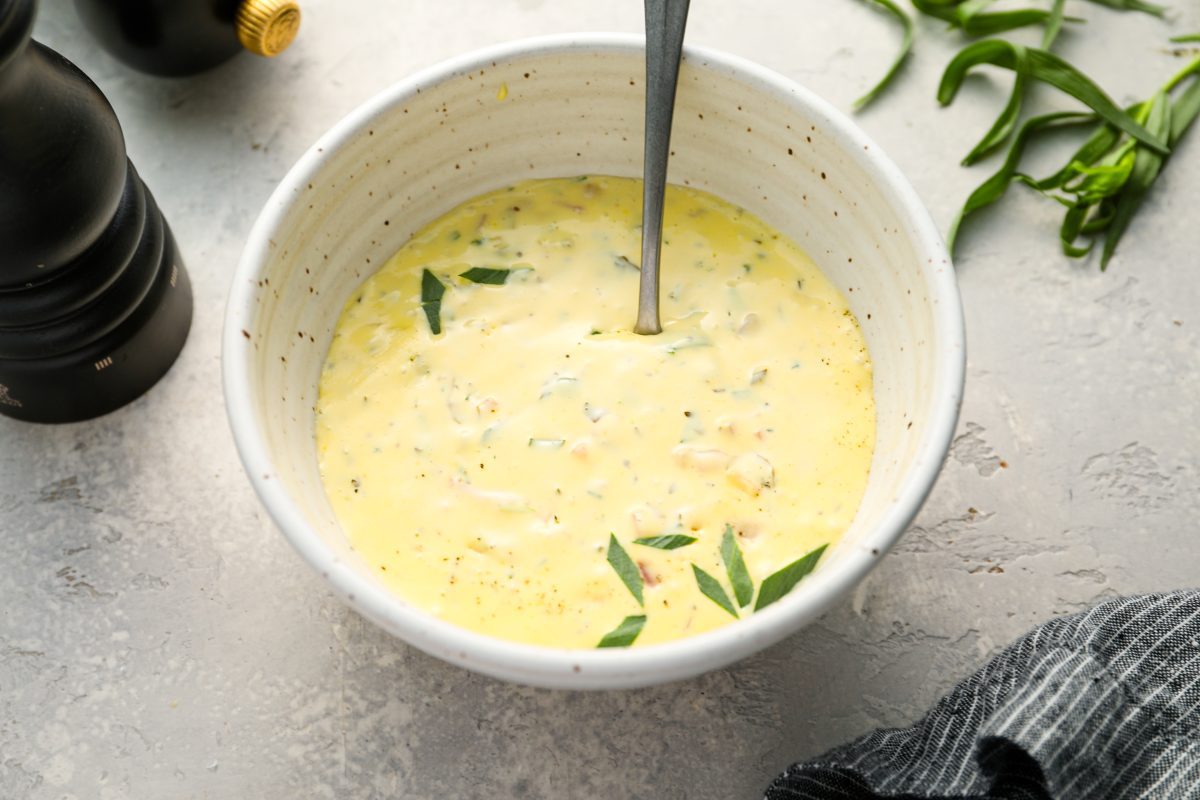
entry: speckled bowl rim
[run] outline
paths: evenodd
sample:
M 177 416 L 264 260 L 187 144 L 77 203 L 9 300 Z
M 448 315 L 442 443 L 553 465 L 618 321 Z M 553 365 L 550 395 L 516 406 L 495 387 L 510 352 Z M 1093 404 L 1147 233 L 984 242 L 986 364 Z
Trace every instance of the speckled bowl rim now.
M 390 632 L 426 652 L 472 670 L 533 685 L 569 688 L 616 688 L 645 686 L 689 677 L 722 667 L 776 642 L 817 618 L 850 592 L 902 535 L 931 491 L 946 456 L 957 422 L 965 378 L 965 332 L 957 285 L 942 238 L 919 197 L 898 168 L 864 132 L 829 103 L 780 74 L 742 58 L 706 48 L 687 47 L 685 58 L 703 62 L 825 120 L 829 131 L 848 156 L 874 178 L 880 192 L 909 225 L 917 252 L 930 255 L 943 269 L 921 267 L 930 290 L 937 337 L 934 360 L 938 365 L 931 421 L 894 504 L 856 548 L 836 563 L 814 572 L 785 599 L 741 621 L 696 636 L 627 650 L 563 649 L 516 643 L 465 630 L 417 609 L 340 560 L 293 503 L 281 481 L 264 478 L 276 470 L 265 440 L 254 420 L 254 391 L 250 381 L 252 350 L 243 346 L 241 330 L 251 328 L 256 309 L 253 288 L 269 257 L 269 241 L 322 164 L 391 109 L 446 80 L 509 58 L 562 53 L 642 52 L 645 39 L 631 34 L 575 33 L 523 39 L 477 50 L 423 69 L 371 98 L 336 124 L 303 155 L 276 188 L 253 227 L 234 277 L 223 331 L 223 379 L 227 411 L 236 446 L 251 483 L 272 519 L 295 549 L 349 605 Z

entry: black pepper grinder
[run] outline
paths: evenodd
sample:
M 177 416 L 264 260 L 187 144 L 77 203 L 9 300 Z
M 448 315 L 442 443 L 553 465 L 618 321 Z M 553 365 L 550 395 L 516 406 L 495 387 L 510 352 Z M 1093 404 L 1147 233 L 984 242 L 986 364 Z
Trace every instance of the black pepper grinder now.
M 177 76 L 197 73 L 216 66 L 244 50 L 266 57 L 275 57 L 290 45 L 299 30 L 300 10 L 295 0 L 76 0 L 76 8 L 86 26 L 113 55 L 133 68 L 156 75 Z
M 193 314 L 190 286 L 169 227 L 126 155 L 122 131 L 110 104 L 85 74 L 57 53 L 30 39 L 37 0 L 0 0 L 0 414 L 35 422 L 66 422 L 90 418 L 112 411 L 144 393 L 170 368 L 184 344 Z

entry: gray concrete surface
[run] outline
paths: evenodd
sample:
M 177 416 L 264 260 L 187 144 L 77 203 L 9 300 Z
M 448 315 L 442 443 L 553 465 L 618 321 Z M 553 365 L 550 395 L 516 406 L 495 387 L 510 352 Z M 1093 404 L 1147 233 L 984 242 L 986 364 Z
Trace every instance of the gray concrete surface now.
M 195 285 L 197 314 L 189 343 L 175 369 L 149 396 L 106 418 L 77 426 L 37 427 L 0 419 L 0 798 L 375 798 L 574 797 L 755 798 L 784 766 L 875 727 L 910 722 L 941 692 L 1030 624 L 1116 594 L 1195 585 L 1200 438 L 1200 218 L 1200 134 L 1179 151 L 1106 274 L 1056 254 L 1056 209 L 1024 193 L 974 228 L 958 263 L 971 342 L 969 380 L 960 431 L 939 483 L 913 530 L 850 601 L 801 634 L 740 665 L 684 683 L 636 692 L 572 694 L 518 688 L 451 668 L 391 639 L 338 604 L 270 526 L 242 474 L 225 421 L 219 387 L 219 334 L 226 291 L 247 230 L 274 185 L 310 142 L 357 103 L 419 67 L 477 46 L 527 35 L 568 30 L 638 30 L 641 2 L 590 3 L 579 0 L 305 0 L 305 29 L 293 50 L 271 64 L 247 56 L 195 80 L 166 81 L 134 74 L 94 48 L 65 0 L 44 3 L 36 35 L 77 62 L 109 95 L 124 124 L 131 154 L 173 224 Z M 695 0 L 688 40 L 746 55 L 797 79 L 844 108 L 881 73 L 896 44 L 887 19 L 857 0 L 756 0 L 755 4 Z M 958 40 L 923 22 L 916 52 L 895 91 L 858 119 L 909 176 L 943 228 L 971 187 L 992 169 L 956 166 L 1007 92 L 1007 75 L 970 79 L 961 100 L 945 111 L 932 99 L 937 78 Z M 1173 26 L 1073 0 L 1069 9 L 1089 17 L 1061 47 L 1124 102 L 1146 96 L 1183 62 L 1168 52 L 1167 33 L 1200 30 L 1200 6 L 1177 0 Z M 1043 105 L 1066 102 L 1041 91 Z

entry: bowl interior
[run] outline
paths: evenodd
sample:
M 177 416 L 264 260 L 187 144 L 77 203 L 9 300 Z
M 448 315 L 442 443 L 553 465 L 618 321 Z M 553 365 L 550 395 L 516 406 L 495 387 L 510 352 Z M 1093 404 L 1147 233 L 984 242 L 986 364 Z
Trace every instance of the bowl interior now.
M 470 57 L 415 77 L 355 113 L 310 150 L 273 196 L 252 237 L 231 297 L 226 357 L 231 416 L 247 468 L 280 526 L 313 565 L 343 573 L 335 583 L 351 601 L 378 583 L 349 547 L 329 506 L 318 475 L 312 427 L 318 377 L 341 308 L 352 292 L 420 227 L 465 199 L 521 179 L 584 174 L 641 175 L 643 55 L 634 38 L 593 39 L 542 43 Z M 958 300 L 947 256 L 914 194 L 866 138 L 821 102 L 765 71 L 728 57 L 690 50 L 682 67 L 673 135 L 670 180 L 709 191 L 746 208 L 797 241 L 847 297 L 867 339 L 875 370 L 877 441 L 866 495 L 849 533 L 826 556 L 819 569 L 773 609 L 706 637 L 730 636 L 718 654 L 699 645 L 668 674 L 645 675 L 600 659 L 613 654 L 582 653 L 518 670 L 523 646 L 510 645 L 517 661 L 471 664 L 470 635 L 448 646 L 436 621 L 424 619 L 393 596 L 374 596 L 366 613 L 424 649 L 493 674 L 551 685 L 628 685 L 665 680 L 709 669 L 769 643 L 815 617 L 856 581 L 901 532 L 928 491 L 945 452 L 961 392 L 962 346 Z M 687 640 L 646 649 L 687 648 Z

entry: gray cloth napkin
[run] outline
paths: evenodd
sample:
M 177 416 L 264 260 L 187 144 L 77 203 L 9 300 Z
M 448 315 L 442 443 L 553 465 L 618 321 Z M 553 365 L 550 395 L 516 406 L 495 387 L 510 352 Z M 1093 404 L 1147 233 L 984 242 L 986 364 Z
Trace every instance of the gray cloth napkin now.
M 766 790 L 766 800 L 869 798 L 956 798 L 1120 800 L 1131 798 L 1200 798 L 1200 591 L 1182 591 L 1112 600 L 1081 614 L 1048 621 L 1012 644 L 938 702 L 926 717 L 910 728 L 877 731 L 808 763 L 793 765 Z

